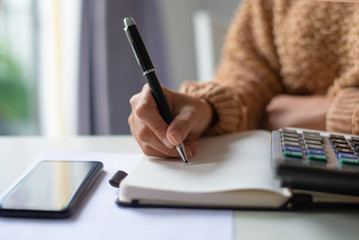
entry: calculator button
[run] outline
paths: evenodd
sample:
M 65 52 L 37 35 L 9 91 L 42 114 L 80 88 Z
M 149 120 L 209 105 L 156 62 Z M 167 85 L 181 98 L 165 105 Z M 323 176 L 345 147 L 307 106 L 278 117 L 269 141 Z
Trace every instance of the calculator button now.
M 318 145 L 308 144 L 306 145 L 307 149 L 318 149 L 323 150 L 324 149 L 322 145 Z
M 288 141 L 297 142 L 301 141 L 297 138 L 285 137 L 283 137 L 283 141 Z
M 295 146 L 301 146 L 299 142 L 285 141 L 283 143 L 284 145 Z
M 340 163 L 346 164 L 359 165 L 359 161 L 356 155 L 354 154 L 343 153 L 339 153 L 338 156 Z
M 305 140 L 304 143 L 307 144 L 322 145 L 322 142 L 321 141 L 311 140 Z
M 298 138 L 298 134 L 294 133 L 296 134 L 288 133 L 283 132 L 282 135 L 283 137 Z
M 325 155 L 325 151 L 324 150 L 316 149 L 307 149 L 307 155 L 311 154 L 320 155 Z
M 323 161 L 327 161 L 327 157 L 325 155 L 309 154 L 308 153 L 307 158 L 310 160 L 314 160 Z
M 343 153 L 339 153 L 338 156 L 338 158 L 344 158 L 357 159 L 357 158 L 355 154 Z
M 359 146 L 359 141 L 355 140 L 352 140 L 353 147 L 354 146 L 356 147 Z
M 333 144 L 335 148 L 342 148 L 351 149 L 351 146 L 348 144 L 335 143 Z
M 297 134 L 297 131 L 292 129 L 285 129 L 285 128 L 280 130 L 284 133 Z
M 351 149 L 341 148 L 336 148 L 337 152 L 349 153 L 353 153 L 355 152 Z
M 283 151 L 283 156 L 286 157 L 302 158 L 302 154 L 301 152 L 293 151 Z
M 340 158 L 340 163 L 344 164 L 359 165 L 359 163 L 358 159 L 344 158 Z
M 303 137 L 306 141 L 306 139 L 311 140 L 322 141 L 322 139 L 321 135 L 317 132 L 311 132 L 303 131 Z
M 339 139 L 332 139 L 332 143 L 349 144 L 348 143 L 348 141 L 347 140 Z
M 358 136 L 354 137 L 355 136 L 351 137 L 351 140 L 354 141 L 358 141 L 359 143 L 359 137 Z
M 331 139 L 340 139 L 345 140 L 345 137 L 341 135 L 329 134 L 331 135 L 329 135 Z
M 302 151 L 301 147 L 295 146 L 290 146 L 286 145 L 283 147 L 283 151 L 289 151 L 302 152 Z

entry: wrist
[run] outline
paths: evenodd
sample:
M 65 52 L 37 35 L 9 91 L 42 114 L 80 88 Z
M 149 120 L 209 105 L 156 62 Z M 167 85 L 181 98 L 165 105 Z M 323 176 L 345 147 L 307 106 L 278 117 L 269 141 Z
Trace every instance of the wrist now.
M 215 125 L 218 120 L 218 117 L 215 109 L 213 105 L 208 101 L 206 99 L 200 98 L 200 102 L 202 103 L 201 109 L 205 110 L 204 111 L 203 116 L 205 124 L 204 131 L 202 132 L 204 132 L 212 126 Z

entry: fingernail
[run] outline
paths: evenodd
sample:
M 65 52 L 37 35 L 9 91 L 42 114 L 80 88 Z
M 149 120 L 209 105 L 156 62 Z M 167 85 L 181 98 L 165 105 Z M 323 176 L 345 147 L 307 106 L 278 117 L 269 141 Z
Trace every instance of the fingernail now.
M 171 132 L 170 136 L 172 139 L 172 140 L 176 145 L 181 143 L 182 141 L 182 135 L 176 130 L 175 130 Z
M 166 137 L 164 137 L 162 141 L 168 148 L 173 148 L 174 146 L 174 145 L 170 143 Z

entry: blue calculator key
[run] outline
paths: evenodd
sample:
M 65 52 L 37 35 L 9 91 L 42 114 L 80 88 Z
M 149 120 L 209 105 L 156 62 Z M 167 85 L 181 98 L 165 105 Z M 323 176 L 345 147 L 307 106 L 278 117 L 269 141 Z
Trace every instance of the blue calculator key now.
M 356 155 L 354 154 L 340 152 L 338 155 L 338 158 L 346 158 L 353 159 L 357 159 Z
M 325 155 L 325 151 L 323 150 L 318 149 L 314 149 L 308 148 L 307 151 L 307 155 L 311 154 L 318 155 Z
M 300 152 L 302 151 L 301 147 L 296 146 L 292 146 L 286 145 L 283 147 L 283 151 L 289 151 Z

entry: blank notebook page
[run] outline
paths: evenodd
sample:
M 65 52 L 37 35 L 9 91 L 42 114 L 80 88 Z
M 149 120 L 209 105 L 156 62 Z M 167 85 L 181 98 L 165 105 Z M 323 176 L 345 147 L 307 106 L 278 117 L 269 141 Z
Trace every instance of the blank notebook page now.
M 255 190 L 256 189 L 264 189 L 286 195 L 286 190 L 281 188 L 279 181 L 275 179 L 273 172 L 270 166 L 271 146 L 271 133 L 262 130 L 258 130 L 213 137 L 204 137 L 199 140 L 198 151 L 195 156 L 190 159 L 188 166 L 179 159 L 165 159 L 149 157 L 144 157 L 134 171 L 130 173 L 125 182 L 136 187 L 155 189 L 168 191 L 205 193 L 206 192 L 231 191 L 241 189 Z

